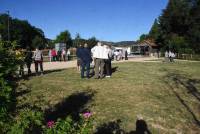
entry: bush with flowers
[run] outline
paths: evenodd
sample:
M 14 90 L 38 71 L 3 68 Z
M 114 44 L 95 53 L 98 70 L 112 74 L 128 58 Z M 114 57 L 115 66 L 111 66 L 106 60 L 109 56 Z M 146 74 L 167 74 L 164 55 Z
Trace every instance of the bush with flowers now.
M 58 119 L 56 122 L 52 121 L 48 121 L 46 127 L 44 129 L 44 133 L 49 134 L 61 133 L 65 133 L 74 134 L 74 133 L 79 134 L 88 134 L 92 133 L 93 127 L 92 121 L 93 121 L 92 113 L 88 112 L 85 113 L 81 114 L 80 115 L 80 120 L 77 122 L 73 121 L 71 117 L 69 116 L 65 119 L 64 120 Z

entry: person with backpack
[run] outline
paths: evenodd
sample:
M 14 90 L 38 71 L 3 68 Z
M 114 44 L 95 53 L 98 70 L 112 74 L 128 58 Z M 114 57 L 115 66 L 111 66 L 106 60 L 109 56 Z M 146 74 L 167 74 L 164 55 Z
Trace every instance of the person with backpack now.
M 37 48 L 36 49 L 35 53 L 34 51 L 34 54 L 33 58 L 34 56 L 35 70 L 37 76 L 38 74 L 38 66 L 40 66 L 40 70 L 42 75 L 43 75 L 43 55 L 42 51 Z

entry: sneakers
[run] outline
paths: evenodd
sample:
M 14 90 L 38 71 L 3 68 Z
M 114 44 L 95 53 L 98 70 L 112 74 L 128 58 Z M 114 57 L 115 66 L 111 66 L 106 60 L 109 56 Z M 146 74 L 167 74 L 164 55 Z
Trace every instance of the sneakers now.
M 106 76 L 106 78 L 110 78 L 112 76 Z

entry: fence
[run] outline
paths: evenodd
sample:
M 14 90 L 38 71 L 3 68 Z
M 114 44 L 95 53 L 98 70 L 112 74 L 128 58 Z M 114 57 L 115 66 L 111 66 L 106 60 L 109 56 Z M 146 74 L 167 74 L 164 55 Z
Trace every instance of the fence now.
M 179 59 L 188 60 L 199 60 L 200 62 L 200 55 L 194 54 L 177 54 L 177 58 Z
M 49 49 L 44 49 L 46 50 L 42 50 L 43 54 L 43 61 L 46 62 L 50 61 L 49 56 Z M 75 48 L 71 48 L 70 51 L 71 55 L 70 56 L 70 60 L 75 60 L 77 58 L 76 53 L 76 49 Z

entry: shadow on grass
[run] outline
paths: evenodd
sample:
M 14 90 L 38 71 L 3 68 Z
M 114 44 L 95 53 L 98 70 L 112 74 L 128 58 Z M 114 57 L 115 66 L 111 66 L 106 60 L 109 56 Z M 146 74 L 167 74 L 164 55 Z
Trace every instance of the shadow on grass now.
M 95 71 L 93 70 L 95 70 L 94 66 L 90 68 L 90 77 L 93 77 L 95 75 Z M 118 68 L 118 66 L 114 67 L 112 67 L 111 72 L 112 74 L 116 72 Z M 104 74 L 106 74 L 106 69 L 104 67 Z
M 127 132 L 120 127 L 121 121 L 122 120 L 117 120 L 115 121 L 103 124 L 97 128 L 96 132 L 94 133 L 97 134 L 151 134 L 151 133 L 148 128 L 147 123 L 143 120 L 137 120 L 136 123 L 136 129 L 135 131 Z
M 185 89 L 189 95 L 190 93 L 194 98 L 200 102 L 200 94 L 199 90 L 196 86 L 196 84 L 200 84 L 200 80 L 196 79 L 191 79 L 183 75 L 181 75 L 177 73 L 168 73 L 168 75 L 164 78 L 165 80 L 165 82 L 170 88 L 174 94 L 180 102 L 185 108 L 192 116 L 195 122 L 198 126 L 200 126 L 200 122 L 195 114 L 192 110 L 184 100 L 181 96 L 175 89 L 175 88 L 178 89 Z M 171 81 L 175 83 L 173 86 L 171 83 Z M 185 88 L 180 88 L 180 86 L 182 86 Z
M 112 73 L 115 73 L 117 71 L 118 67 L 117 65 L 115 68 L 114 66 L 111 70 Z
M 66 98 L 61 102 L 60 102 L 51 108 L 47 109 L 45 112 L 45 117 L 46 121 L 53 120 L 57 120 L 58 118 L 63 119 L 67 117 L 67 116 L 71 116 L 73 120 L 78 121 L 79 119 L 79 113 L 81 113 L 89 110 L 85 108 L 87 103 L 89 103 L 92 99 L 94 95 L 94 93 L 88 92 L 81 92 L 79 93 L 75 93 Z
M 27 74 L 22 77 L 17 77 L 13 80 L 17 81 L 24 80 L 29 80 L 29 78 L 37 76 L 36 74 L 35 72 L 33 73 L 32 73 L 29 75 Z M 58 69 L 56 70 L 45 70 L 43 73 L 43 75 L 45 75 L 56 72 L 60 72 L 66 69 Z M 38 74 L 40 74 L 38 76 L 42 76 L 41 75 L 40 71 Z

